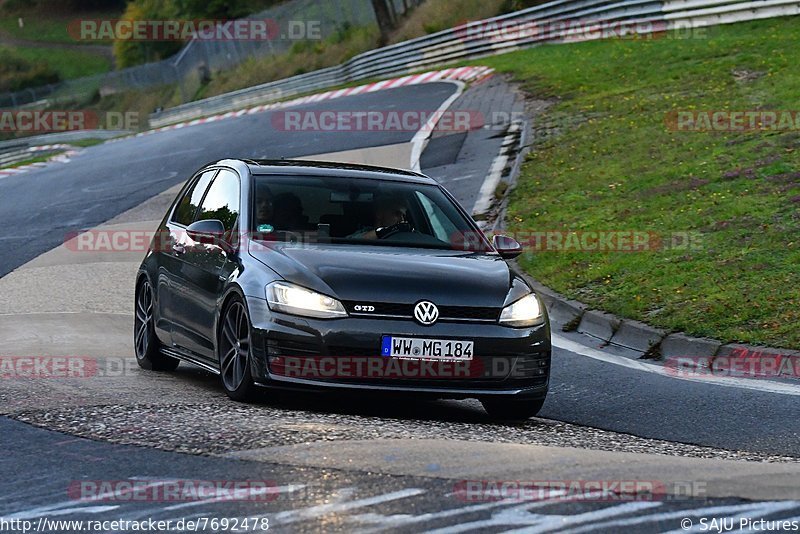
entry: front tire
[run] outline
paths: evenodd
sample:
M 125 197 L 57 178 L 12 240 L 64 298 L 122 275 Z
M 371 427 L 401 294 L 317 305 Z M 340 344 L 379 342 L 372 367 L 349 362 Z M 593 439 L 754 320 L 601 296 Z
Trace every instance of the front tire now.
M 161 344 L 155 333 L 155 326 L 153 310 L 154 297 L 152 288 L 148 280 L 143 280 L 139 285 L 136 292 L 134 330 L 134 346 L 137 363 L 143 369 L 159 371 L 173 371 L 179 366 L 180 360 L 161 354 Z
M 240 298 L 236 297 L 227 304 L 222 316 L 218 347 L 221 380 L 226 393 L 231 399 L 241 402 L 251 401 L 255 394 L 255 386 L 252 378 L 250 366 L 252 358 L 251 343 L 252 337 L 249 317 L 245 304 Z
M 524 421 L 538 414 L 546 399 L 528 399 L 524 400 L 488 398 L 481 400 L 482 405 L 491 418 L 504 421 Z

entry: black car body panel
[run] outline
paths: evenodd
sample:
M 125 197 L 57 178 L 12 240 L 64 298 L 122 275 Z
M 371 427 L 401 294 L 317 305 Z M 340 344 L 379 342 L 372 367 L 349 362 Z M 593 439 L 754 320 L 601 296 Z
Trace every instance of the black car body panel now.
M 363 166 L 312 162 L 224 160 L 204 167 L 187 183 L 164 218 L 139 271 L 139 279 L 146 278 L 155 290 L 155 331 L 165 353 L 214 371 L 219 370 L 220 314 L 232 295 L 246 301 L 253 337 L 250 369 L 254 382 L 267 387 L 368 389 L 455 398 L 494 396 L 542 399 L 548 390 L 551 348 L 549 323 L 542 305 L 542 321 L 530 327 L 508 327 L 497 322 L 504 307 L 532 291 L 523 278 L 485 240 L 483 251 L 401 246 L 293 243 L 284 241 L 264 242 L 249 237 L 253 234 L 255 180 L 273 175 L 357 178 L 369 181 L 421 184 L 439 187 L 432 179 L 413 172 Z M 467 377 L 288 376 L 285 372 L 276 372 L 286 357 L 321 358 L 382 358 L 380 351 L 383 336 L 474 341 L 475 367 Z M 179 219 L 191 195 L 197 195 L 192 188 L 210 172 L 212 185 L 224 173 L 229 186 L 238 178 L 238 213 L 222 213 L 238 221 L 226 242 L 193 238 Z M 340 318 L 310 318 L 272 310 L 264 289 L 275 281 L 285 281 L 339 300 L 348 314 Z M 420 301 L 431 301 L 439 307 L 439 319 L 427 326 L 414 319 L 413 308 Z M 475 233 L 482 233 L 461 206 L 457 207 Z M 196 217 L 205 208 L 197 206 Z

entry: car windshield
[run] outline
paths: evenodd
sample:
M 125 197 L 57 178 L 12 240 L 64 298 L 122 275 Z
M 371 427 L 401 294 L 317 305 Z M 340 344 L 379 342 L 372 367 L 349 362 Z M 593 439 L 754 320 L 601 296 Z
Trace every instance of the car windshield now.
M 422 184 L 352 178 L 305 176 L 270 176 L 255 176 L 252 226 L 256 239 L 270 241 L 300 241 L 307 243 L 357 244 L 452 249 L 463 245 L 465 236 L 475 236 L 474 228 L 453 202 L 438 186 Z

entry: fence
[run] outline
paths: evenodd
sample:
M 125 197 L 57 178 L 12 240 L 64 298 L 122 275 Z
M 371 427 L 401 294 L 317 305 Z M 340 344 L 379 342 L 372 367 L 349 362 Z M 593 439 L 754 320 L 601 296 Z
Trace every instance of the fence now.
M 588 20 L 593 24 L 624 27 L 630 31 L 645 33 L 800 14 L 800 0 L 618 0 L 556 0 L 532 8 L 446 30 L 361 54 L 340 66 L 324 69 L 182 105 L 151 115 L 150 126 L 155 127 L 215 113 L 235 110 L 250 105 L 267 103 L 300 94 L 360 80 L 409 73 L 437 64 L 478 58 L 542 44 L 601 38 L 601 34 L 575 30 L 575 21 L 583 28 Z
M 150 125 L 155 127 L 178 121 L 269 102 L 350 82 L 411 72 L 433 65 L 503 53 L 544 43 L 562 42 L 599 38 L 571 30 L 570 22 L 590 21 L 608 25 L 625 23 L 640 33 L 665 29 L 670 30 L 800 14 L 800 0 L 557 0 L 534 7 L 432 34 L 361 54 L 340 65 L 177 106 L 151 116 Z M 17 94 L 17 98 L 0 96 L 0 107 L 15 107 L 47 98 L 48 102 L 80 99 L 105 89 L 111 91 L 126 88 L 142 88 L 179 82 L 186 102 L 194 93 L 203 70 L 223 70 L 249 57 L 286 51 L 291 44 L 286 39 L 260 42 L 226 42 L 192 41 L 175 57 L 164 61 L 73 81 L 39 91 L 33 90 Z M 375 22 L 370 0 L 293 0 L 250 18 L 272 18 L 283 25 L 290 20 L 320 20 L 323 35 L 330 35 L 346 22 L 353 25 L 371 24 Z M 417 5 L 421 0 L 392 0 L 395 10 L 401 14 L 410 5 Z M 544 21 L 551 23 L 563 20 L 566 28 L 542 29 L 539 24 Z
M 97 93 L 105 94 L 128 89 L 138 89 L 171 84 L 179 84 L 183 101 L 189 101 L 199 87 L 207 73 L 229 69 L 249 58 L 286 53 L 296 40 L 284 30 L 297 21 L 318 23 L 317 29 L 320 37 L 324 39 L 349 26 L 366 26 L 377 24 L 370 0 L 292 0 L 246 18 L 274 21 L 276 27 L 285 31 L 273 39 L 248 41 L 234 40 L 224 41 L 192 40 L 176 55 L 164 60 L 102 74 L 0 95 L 0 108 L 40 107 L 57 103 L 64 104 L 89 101 Z M 418 5 L 422 0 L 390 0 L 396 14 L 403 14 L 408 8 Z

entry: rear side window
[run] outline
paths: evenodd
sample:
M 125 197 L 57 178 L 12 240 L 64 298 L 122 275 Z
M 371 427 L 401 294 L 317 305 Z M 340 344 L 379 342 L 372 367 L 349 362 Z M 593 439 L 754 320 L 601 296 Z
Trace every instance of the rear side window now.
M 187 226 L 193 222 L 196 212 L 212 178 L 216 174 L 217 170 L 212 170 L 204 172 L 193 186 L 187 191 L 179 203 L 172 217 L 172 222 Z
M 239 213 L 239 178 L 234 172 L 222 169 L 208 190 L 203 200 L 196 220 L 203 220 L 216 219 L 222 222 L 227 233 L 232 231 L 237 221 Z

